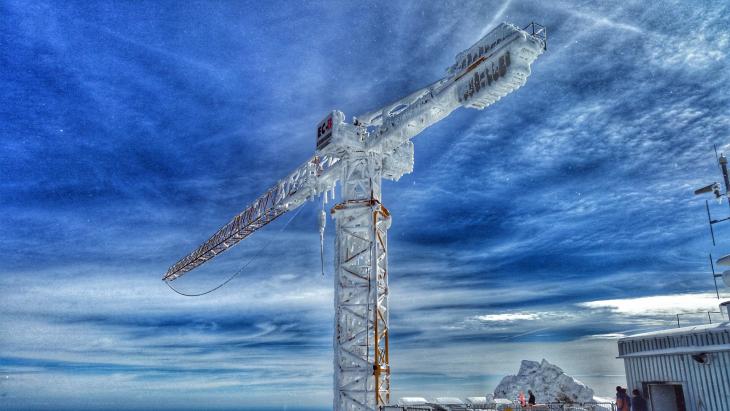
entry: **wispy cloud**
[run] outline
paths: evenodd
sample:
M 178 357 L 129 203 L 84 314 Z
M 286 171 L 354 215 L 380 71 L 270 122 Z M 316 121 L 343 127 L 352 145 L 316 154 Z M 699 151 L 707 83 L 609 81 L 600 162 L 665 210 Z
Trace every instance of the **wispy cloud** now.
M 636 317 L 649 316 L 668 316 L 681 313 L 695 313 L 706 314 L 707 311 L 717 311 L 719 303 L 715 295 L 709 294 L 688 294 L 652 296 L 632 298 L 592 301 L 578 304 L 579 306 L 591 309 L 605 309 L 617 314 Z
M 204 298 L 186 299 L 171 293 L 159 279 L 165 269 L 242 209 L 245 205 L 313 152 L 313 125 L 334 107 L 351 115 L 370 110 L 439 78 L 455 56 L 498 21 L 546 23 L 550 34 L 549 50 L 538 60 L 526 85 L 486 111 L 461 110 L 416 138 L 415 172 L 397 183 L 385 182 L 383 200 L 394 216 L 389 235 L 390 311 L 394 398 L 404 395 L 479 395 L 516 370 L 522 358 L 547 359 L 574 374 L 597 376 L 587 382 L 605 391 L 622 382 L 614 339 L 632 332 L 671 325 L 673 314 L 717 309 L 707 265 L 709 246 L 702 199 L 690 197 L 693 189 L 718 179 L 712 147 L 730 126 L 726 70 L 728 6 L 717 3 L 606 3 L 589 9 L 570 0 L 544 6 L 520 1 L 473 3 L 311 3 L 288 7 L 233 3 L 178 6 L 3 4 L 0 96 L 6 100 L 0 111 L 0 279 L 3 325 L 0 337 L 0 396 L 15 409 L 63 403 L 76 410 L 88 406 L 79 397 L 105 408 L 194 408 L 245 403 L 327 407 L 331 397 L 332 267 L 321 279 L 315 203 L 310 203 L 283 233 L 282 218 L 174 284 L 185 292 L 205 291 L 253 257 L 245 273 L 228 286 Z M 718 225 L 716 254 L 726 252 L 725 229 Z M 713 215 L 726 215 L 726 205 L 711 204 Z M 328 225 L 327 245 L 335 238 L 333 224 Z
M 475 319 L 486 322 L 506 322 L 523 321 L 536 320 L 540 318 L 539 314 L 533 313 L 521 313 L 510 313 L 496 314 L 484 315 L 476 316 Z

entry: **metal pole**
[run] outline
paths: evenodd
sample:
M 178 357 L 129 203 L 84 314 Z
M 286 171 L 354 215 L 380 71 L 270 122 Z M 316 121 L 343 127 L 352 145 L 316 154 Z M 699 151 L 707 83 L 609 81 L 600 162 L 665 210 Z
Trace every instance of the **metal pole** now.
M 717 245 L 716 244 L 714 235 L 713 224 L 710 213 L 709 207 L 709 203 L 706 199 L 706 207 L 708 219 L 709 227 L 710 229 L 713 246 Z
M 721 276 L 721 275 L 716 274 L 714 268 L 714 263 L 712 258 L 712 254 L 710 252 L 709 256 L 713 278 L 714 283 L 716 291 L 716 295 L 718 300 L 720 299 L 719 292 L 719 290 L 717 286 L 717 278 Z
M 677 327 L 680 328 L 680 320 L 679 316 L 681 315 L 677 314 L 676 313 L 677 321 Z

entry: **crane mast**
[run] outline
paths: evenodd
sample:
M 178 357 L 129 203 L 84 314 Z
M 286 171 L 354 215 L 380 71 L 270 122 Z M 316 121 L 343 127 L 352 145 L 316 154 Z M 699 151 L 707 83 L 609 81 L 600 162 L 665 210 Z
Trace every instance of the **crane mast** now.
M 373 411 L 390 402 L 390 384 L 387 232 L 391 222 L 390 214 L 382 202 L 381 182 L 384 178 L 397 181 L 402 175 L 412 172 L 414 148 L 411 139 L 460 107 L 483 109 L 526 83 L 532 62 L 546 49 L 547 39 L 545 28 L 533 22 L 524 29 L 503 22 L 472 46 L 456 56 L 456 63 L 449 67 L 444 78 L 380 109 L 361 115 L 348 122 L 341 111 L 333 111 L 318 124 L 315 155 L 274 185 L 199 247 L 171 267 L 162 279 L 172 281 L 230 248 L 260 228 L 309 199 L 335 189 L 340 181 L 340 201 L 330 211 L 336 225 L 334 289 L 334 411 Z

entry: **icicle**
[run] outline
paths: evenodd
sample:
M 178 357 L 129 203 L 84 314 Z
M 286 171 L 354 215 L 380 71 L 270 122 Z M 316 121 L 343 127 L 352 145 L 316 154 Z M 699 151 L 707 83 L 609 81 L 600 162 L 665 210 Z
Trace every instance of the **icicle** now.
M 324 235 L 326 224 L 326 213 L 324 209 L 324 205 L 326 201 L 326 193 L 323 197 L 322 208 L 319 215 L 319 223 L 320 245 L 321 269 L 321 274 L 324 278 Z

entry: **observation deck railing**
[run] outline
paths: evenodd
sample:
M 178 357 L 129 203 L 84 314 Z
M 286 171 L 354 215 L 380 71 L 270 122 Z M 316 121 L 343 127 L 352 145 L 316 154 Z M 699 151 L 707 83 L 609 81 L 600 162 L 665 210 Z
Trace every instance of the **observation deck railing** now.
M 522 407 L 520 405 L 502 404 L 460 404 L 446 405 L 442 404 L 406 405 L 400 406 L 394 405 L 384 406 L 379 409 L 382 411 L 470 411 L 476 410 L 499 411 L 610 411 L 617 411 L 616 404 L 612 402 L 604 403 L 593 402 L 587 403 L 557 403 L 551 403 L 539 404 L 534 406 Z

